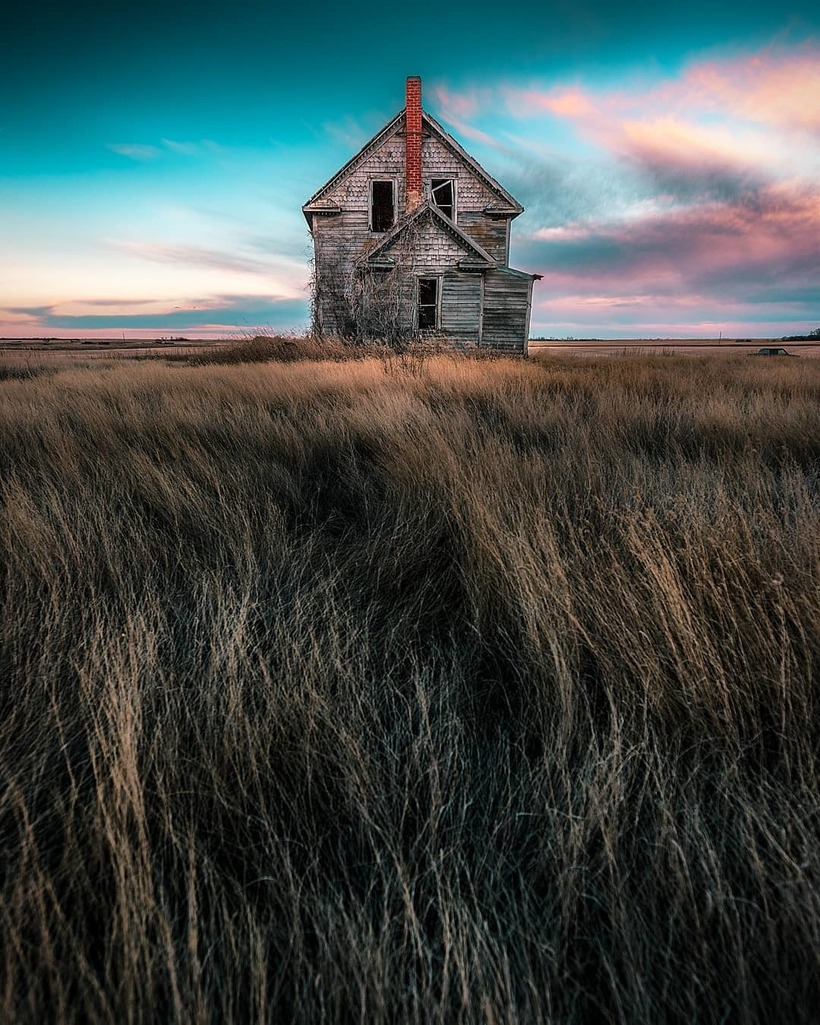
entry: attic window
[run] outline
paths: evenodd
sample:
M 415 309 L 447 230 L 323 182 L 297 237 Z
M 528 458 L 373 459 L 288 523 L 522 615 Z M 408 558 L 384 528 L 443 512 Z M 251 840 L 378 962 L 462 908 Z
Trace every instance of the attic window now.
M 420 330 L 438 327 L 438 302 L 439 278 L 420 278 L 418 282 L 418 326 Z
M 432 179 L 431 186 L 431 197 L 435 205 L 451 220 L 455 221 L 455 181 L 452 179 Z
M 372 180 L 371 185 L 371 230 L 375 232 L 386 232 L 394 225 L 394 184 L 392 180 Z

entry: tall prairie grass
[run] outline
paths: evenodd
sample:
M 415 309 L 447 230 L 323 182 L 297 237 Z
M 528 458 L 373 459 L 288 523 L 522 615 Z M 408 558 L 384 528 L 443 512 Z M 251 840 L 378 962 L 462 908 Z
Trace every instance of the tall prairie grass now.
M 416 1022 L 570 1023 L 815 1022 L 820 1000 L 820 574 L 820 367 L 812 362 L 680 359 L 472 361 L 435 356 L 424 360 L 198 366 L 127 364 L 1 382 L 0 665 L 0 1021 L 28 1023 Z

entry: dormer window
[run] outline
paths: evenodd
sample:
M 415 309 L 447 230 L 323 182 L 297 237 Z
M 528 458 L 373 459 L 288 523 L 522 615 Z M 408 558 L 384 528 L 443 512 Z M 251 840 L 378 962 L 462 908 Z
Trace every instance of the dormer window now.
M 455 222 L 455 179 L 440 179 L 436 178 L 431 180 L 431 197 L 433 202 L 451 221 Z
M 384 233 L 394 226 L 395 216 L 394 182 L 390 180 L 372 180 L 370 187 L 370 225 L 373 232 Z

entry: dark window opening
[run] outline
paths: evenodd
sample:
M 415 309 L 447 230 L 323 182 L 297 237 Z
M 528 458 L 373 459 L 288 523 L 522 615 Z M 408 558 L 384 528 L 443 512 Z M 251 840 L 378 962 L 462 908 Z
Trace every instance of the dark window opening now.
M 418 329 L 434 328 L 437 326 L 438 298 L 438 278 L 420 278 L 418 284 Z
M 371 181 L 371 227 L 374 232 L 385 232 L 393 226 L 394 220 L 394 196 L 393 181 Z
M 433 179 L 431 183 L 431 195 L 433 202 L 449 219 L 454 220 L 455 206 L 455 191 L 454 180 L 450 179 Z

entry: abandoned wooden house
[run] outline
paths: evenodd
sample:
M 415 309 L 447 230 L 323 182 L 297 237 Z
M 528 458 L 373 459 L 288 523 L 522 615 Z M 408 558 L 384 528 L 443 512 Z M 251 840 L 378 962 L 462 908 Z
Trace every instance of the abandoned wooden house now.
M 510 223 L 524 208 L 469 155 L 421 106 L 421 79 L 411 77 L 406 80 L 406 106 L 302 206 L 314 243 L 313 327 L 321 334 L 395 339 L 426 335 L 515 352 L 527 352 L 533 281 L 539 277 L 509 267 Z

